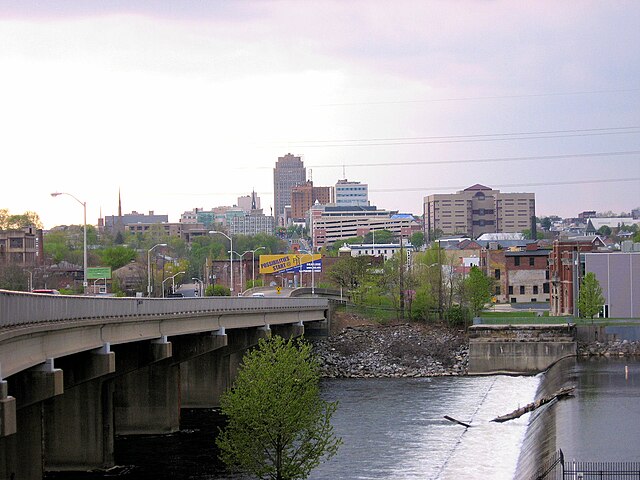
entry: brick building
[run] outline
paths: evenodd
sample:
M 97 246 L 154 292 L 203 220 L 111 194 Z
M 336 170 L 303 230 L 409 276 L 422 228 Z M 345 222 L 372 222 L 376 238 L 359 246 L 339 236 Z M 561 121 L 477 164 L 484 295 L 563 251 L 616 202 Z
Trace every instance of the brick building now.
M 445 235 L 458 235 L 463 234 L 475 238 L 485 233 L 505 232 L 510 233 L 520 232 L 531 227 L 531 220 L 535 215 L 535 195 L 531 193 L 505 193 L 477 184 L 454 194 L 435 194 L 424 198 L 424 221 L 425 235 L 427 239 L 437 231 L 441 231 Z
M 585 274 L 584 253 L 596 252 L 600 249 L 605 249 L 605 244 L 598 236 L 580 237 L 572 239 L 555 241 L 549 257 L 550 293 L 550 315 L 554 316 L 571 315 L 577 315 L 577 304 L 575 300 L 578 294 L 579 283 Z
M 329 204 L 333 202 L 333 192 L 332 187 L 318 187 L 314 186 L 312 181 L 306 181 L 304 184 L 293 187 L 291 191 L 291 218 L 298 220 L 305 219 L 312 206 L 317 203 L 323 205 Z

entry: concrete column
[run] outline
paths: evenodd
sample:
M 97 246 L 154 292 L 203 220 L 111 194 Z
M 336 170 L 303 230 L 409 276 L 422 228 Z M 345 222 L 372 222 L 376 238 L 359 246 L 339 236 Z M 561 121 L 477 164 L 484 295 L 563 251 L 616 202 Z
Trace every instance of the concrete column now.
M 131 372 L 115 380 L 115 387 L 114 404 L 116 433 L 120 435 L 141 434 L 153 434 L 170 433 L 179 430 L 180 412 L 180 368 L 178 364 L 172 364 L 168 359 Z
M 64 395 L 49 400 L 44 403 L 44 463 L 46 471 L 81 471 L 99 468 L 107 468 L 114 465 L 113 391 L 113 382 L 100 379 L 95 379 L 78 385 L 65 391 Z
M 181 399 L 183 408 L 211 408 L 219 406 L 220 395 L 228 386 L 228 361 L 223 351 L 227 344 L 228 337 L 223 330 L 206 335 L 196 336 L 186 336 L 182 339 L 176 339 L 174 347 L 174 360 L 180 361 Z
M 17 422 L 16 401 L 14 397 L 8 395 L 8 382 L 0 380 L 0 480 L 8 480 L 12 478 L 12 474 L 16 479 L 17 467 Z
M 305 326 L 301 323 L 295 323 L 297 324 L 292 324 L 272 325 L 271 327 L 272 335 L 276 335 L 286 339 L 298 337 L 303 335 L 305 331 Z
M 213 408 L 220 406 L 220 397 L 225 390 L 230 387 L 229 355 L 222 349 L 195 358 L 182 364 L 181 367 L 182 408 Z

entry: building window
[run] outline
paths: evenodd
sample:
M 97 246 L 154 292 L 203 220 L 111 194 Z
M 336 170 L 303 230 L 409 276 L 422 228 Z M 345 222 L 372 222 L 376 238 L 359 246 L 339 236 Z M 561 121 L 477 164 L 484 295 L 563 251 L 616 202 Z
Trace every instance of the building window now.
M 535 264 L 535 257 L 529 257 L 529 264 L 530 266 L 534 266 Z
M 508 289 L 508 294 L 511 295 L 513 294 L 513 286 L 509 286 Z
M 539 289 L 538 285 L 534 285 L 533 288 L 533 294 L 537 294 L 539 293 Z
M 519 290 L 521 295 L 524 294 L 525 294 L 525 286 L 523 285 L 521 285 Z
M 545 282 L 544 284 L 543 282 L 543 293 L 547 293 L 547 295 L 550 291 L 549 286 L 549 282 Z
M 16 248 L 23 248 L 23 239 L 21 238 L 9 238 L 9 248 L 13 249 Z
M 495 278 L 499 280 L 501 278 L 500 273 L 500 269 L 495 269 L 495 270 L 494 274 Z
M 520 257 L 514 257 L 514 265 L 516 266 L 520 266 Z
M 511 303 L 517 303 L 517 301 L 516 297 L 511 297 L 510 299 Z
M 495 289 L 495 295 L 500 295 L 501 293 L 501 289 L 500 285 L 497 285 Z

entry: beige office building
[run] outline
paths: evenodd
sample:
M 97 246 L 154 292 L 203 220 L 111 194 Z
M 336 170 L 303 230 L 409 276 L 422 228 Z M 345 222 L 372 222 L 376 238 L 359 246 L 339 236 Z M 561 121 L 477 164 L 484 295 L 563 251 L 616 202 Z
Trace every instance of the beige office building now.
M 485 233 L 516 233 L 531 228 L 531 220 L 535 213 L 535 193 L 503 193 L 482 185 L 477 184 L 454 194 L 435 194 L 424 198 L 424 225 L 426 238 L 430 239 L 437 230 L 441 231 L 443 235 L 467 235 L 472 238 L 476 238 Z

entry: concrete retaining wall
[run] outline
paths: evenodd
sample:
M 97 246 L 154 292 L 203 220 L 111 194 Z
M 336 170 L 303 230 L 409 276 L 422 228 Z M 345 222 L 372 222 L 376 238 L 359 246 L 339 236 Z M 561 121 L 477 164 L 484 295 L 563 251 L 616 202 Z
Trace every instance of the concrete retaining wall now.
M 519 374 L 534 374 L 545 370 L 562 358 L 577 355 L 576 329 L 574 324 L 563 324 L 561 325 L 475 325 L 470 328 L 469 363 L 468 372 L 473 375 L 502 373 Z

